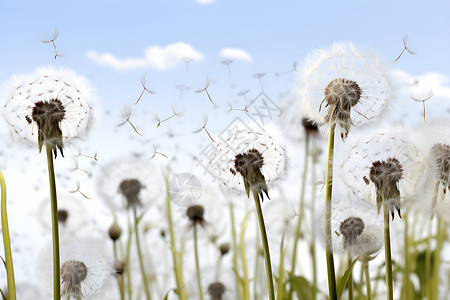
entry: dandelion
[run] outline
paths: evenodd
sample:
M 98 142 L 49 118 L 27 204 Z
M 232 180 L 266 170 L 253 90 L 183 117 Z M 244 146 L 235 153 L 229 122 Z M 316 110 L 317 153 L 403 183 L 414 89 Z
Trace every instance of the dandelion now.
M 221 62 L 221 63 L 227 66 L 228 74 L 231 75 L 231 71 L 230 64 L 234 61 L 231 59 L 226 59 Z
M 162 123 L 167 121 L 172 118 L 176 116 L 182 116 L 182 113 L 180 112 L 176 112 L 174 107 L 172 107 L 172 115 L 171 115 L 168 117 L 162 120 L 157 116 L 156 115 L 156 120 L 158 123 L 156 127 L 159 127 L 161 124 Z
M 145 76 L 142 76 L 141 79 L 141 84 L 143 89 L 138 98 L 135 102 L 134 105 L 135 105 L 139 102 L 142 97 L 145 91 L 146 92 L 150 94 L 154 94 L 157 92 L 149 90 L 146 86 L 145 83 Z
M 404 35 L 402 41 L 403 41 L 403 45 L 404 49 L 402 50 L 400 54 L 393 62 L 394 63 L 398 61 L 405 51 L 406 51 L 410 54 L 413 55 L 417 54 L 409 49 L 408 48 L 406 44 L 407 44 L 407 35 Z
M 109 257 L 104 251 L 102 247 L 96 246 L 94 242 L 89 242 L 79 243 L 71 242 L 61 247 L 61 296 L 67 299 L 86 299 L 97 295 L 101 295 L 109 279 L 112 278 L 113 270 L 112 263 Z M 48 260 L 43 260 L 41 269 L 43 273 L 42 277 L 48 287 L 49 284 L 48 279 L 49 279 L 48 272 L 49 271 Z
M 359 127 L 366 124 L 383 113 L 392 97 L 392 89 L 388 80 L 388 75 L 382 64 L 381 59 L 375 55 L 358 53 L 351 43 L 334 44 L 330 49 L 319 49 L 312 53 L 306 60 L 302 68 L 298 73 L 300 77 L 300 94 L 308 117 L 320 125 L 329 124 L 327 125 L 337 124 L 347 133 L 352 125 Z
M 264 251 L 269 298 L 275 300 L 272 270 L 269 248 L 261 205 L 265 195 L 269 200 L 268 188 L 268 184 L 279 178 L 284 173 L 285 167 L 285 158 L 284 149 L 272 138 L 264 133 L 254 131 L 237 126 L 229 129 L 227 138 L 219 142 L 217 147 L 221 153 L 220 167 L 222 171 L 221 179 L 226 185 L 230 184 L 230 187 L 240 187 L 244 186 L 247 196 L 250 197 L 250 191 L 252 191 L 258 217 L 260 230 Z
M 211 98 L 211 97 L 207 89 L 209 86 L 211 82 L 211 79 L 207 77 L 205 83 L 205 87 L 201 89 L 193 91 L 196 93 L 200 93 L 204 91 L 205 91 L 210 101 L 214 106 L 215 104 Z
M 212 137 L 209 132 L 206 128 L 206 126 L 208 122 L 208 117 L 209 116 L 205 115 L 203 117 L 203 123 L 202 127 L 194 131 L 193 132 L 193 133 L 197 133 L 203 130 L 205 130 L 205 131 L 210 139 L 215 143 L 215 141 Z
M 401 218 L 401 199 L 411 199 L 415 193 L 415 188 L 418 182 L 420 175 L 424 169 L 424 165 L 419 151 L 411 142 L 398 136 L 402 136 L 401 131 L 390 128 L 388 132 L 379 134 L 371 135 L 364 134 L 364 138 L 357 136 L 350 147 L 350 154 L 344 158 L 342 168 L 344 172 L 343 180 L 350 191 L 359 197 L 363 197 L 368 196 L 376 200 L 378 214 L 383 204 L 384 210 L 384 236 L 386 271 L 386 280 L 388 291 L 388 298 L 393 300 L 393 287 L 391 253 L 390 234 L 390 224 L 389 213 L 393 221 L 395 210 Z M 364 189 L 364 185 L 370 189 Z
M 59 33 L 56 29 L 52 38 L 53 39 L 47 40 L 41 40 L 42 43 L 52 43 L 54 50 L 55 54 L 54 57 L 55 61 L 58 56 L 62 57 L 63 56 L 62 54 L 58 54 L 57 51 L 55 43 L 55 41 L 59 35 Z
M 45 143 L 47 158 L 50 189 L 52 224 L 53 254 L 53 283 L 55 299 L 60 299 L 60 283 L 59 239 L 57 198 L 53 154 L 56 159 L 58 149 L 63 157 L 64 145 L 75 139 L 81 138 L 90 128 L 93 122 L 92 98 L 89 86 L 84 78 L 76 75 L 70 70 L 57 70 L 53 68 L 41 68 L 31 75 L 20 75 L 13 78 L 11 82 L 11 91 L 4 105 L 4 113 L 5 119 L 12 131 L 13 135 L 28 142 L 37 142 L 39 153 Z
M 199 205 L 193 205 L 187 208 L 186 214 L 191 222 L 191 227 L 193 227 L 194 233 L 195 258 L 196 268 L 197 274 L 198 290 L 201 300 L 203 300 L 203 295 L 201 281 L 201 276 L 199 264 L 198 251 L 197 224 L 203 227 L 207 224 L 204 218 L 204 210 L 203 206 Z

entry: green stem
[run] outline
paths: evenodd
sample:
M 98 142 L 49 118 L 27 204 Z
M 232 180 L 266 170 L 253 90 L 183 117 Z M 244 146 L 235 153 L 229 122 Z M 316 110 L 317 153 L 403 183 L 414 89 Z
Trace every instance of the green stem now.
M 194 243 L 195 255 L 195 259 L 197 275 L 198 291 L 200 296 L 200 300 L 203 300 L 203 294 L 201 280 L 201 273 L 199 265 L 198 250 L 197 228 L 197 225 L 194 224 Z
M 132 281 L 131 277 L 130 260 L 131 239 L 133 230 L 132 228 L 129 214 L 127 214 L 128 232 L 127 246 L 126 253 L 125 265 L 127 274 L 127 288 L 129 300 L 133 299 L 132 298 Z
M 144 264 L 143 259 L 141 248 L 139 235 L 138 230 L 138 226 L 139 220 L 137 216 L 137 213 L 136 206 L 133 206 L 134 225 L 134 229 L 136 241 L 136 245 L 138 254 L 139 261 L 142 277 L 143 285 L 147 300 L 151 300 L 151 295 L 150 291 Z
M 182 271 L 182 259 L 179 259 L 180 255 L 178 255 L 176 250 L 174 233 L 172 220 L 170 202 L 170 198 L 168 180 L 167 176 L 165 177 L 166 189 L 166 197 L 167 211 L 169 227 L 171 242 L 171 250 L 173 258 L 174 266 L 174 271 L 176 279 L 177 287 L 175 291 L 178 295 L 180 300 L 186 300 L 187 298 L 184 283 Z
M 440 182 L 437 181 L 434 189 L 431 202 L 432 202 L 432 208 L 431 217 L 428 223 L 428 235 L 426 244 L 425 259 L 425 277 L 426 295 L 428 300 L 432 300 L 432 285 L 431 262 L 431 247 L 432 227 L 433 221 L 432 217 L 434 214 L 435 206 L 437 202 L 437 199 L 439 191 Z
M 7 213 L 7 207 L 6 186 L 5 181 L 2 173 L 0 170 L 1 199 L 1 219 L 3 240 L 4 244 L 5 262 L 7 277 L 8 295 L 8 299 L 12 300 L 16 300 L 16 295 L 14 273 L 13 262 L 12 257 L 10 240 Z
M 316 165 L 318 161 L 318 154 L 313 155 L 312 176 L 312 184 L 311 207 L 311 223 L 312 221 L 311 227 L 312 232 L 310 244 L 310 251 L 312 260 L 313 282 L 313 300 L 317 299 L 316 298 L 317 292 L 317 265 L 316 261 L 315 238 L 315 210 L 316 190 L 315 186 L 316 174 Z
M 328 144 L 327 165 L 325 188 L 325 244 L 327 267 L 328 280 L 329 292 L 329 296 L 330 300 L 337 300 L 336 280 L 334 262 L 332 242 L 331 223 L 331 214 L 332 192 L 333 163 L 334 142 L 335 132 L 335 124 L 332 124 L 330 128 L 329 140 Z
M 368 261 L 369 260 L 365 259 L 362 264 L 362 267 L 364 271 L 365 278 L 366 284 L 366 288 L 367 300 L 371 300 L 372 299 L 371 286 L 370 276 L 369 272 Z
M 434 258 L 433 274 L 432 278 L 433 282 L 432 287 L 432 291 L 433 299 L 437 300 L 438 298 L 439 300 L 439 269 L 441 261 L 441 251 L 445 233 L 445 229 L 443 228 L 440 216 L 437 216 L 438 220 L 437 221 L 437 232 L 436 236 L 437 242 Z
M 61 295 L 60 294 L 60 263 L 59 240 L 58 217 L 57 195 L 56 188 L 55 175 L 53 161 L 52 149 L 51 145 L 46 144 L 46 149 L 48 168 L 50 189 L 51 207 L 52 230 L 53 250 L 53 296 L 54 300 L 60 300 Z
M 393 288 L 392 265 L 391 255 L 390 234 L 390 218 L 389 209 L 385 204 L 384 207 L 384 234 L 385 256 L 386 275 L 387 295 L 387 299 L 389 300 L 393 300 Z M 379 194 L 377 197 L 381 197 Z
M 304 206 L 304 200 L 307 172 L 308 165 L 309 147 L 309 134 L 306 135 L 305 145 L 304 162 L 304 166 L 301 184 L 300 202 L 300 206 L 299 215 L 296 227 L 292 256 L 291 272 L 293 276 L 294 274 L 296 261 L 297 251 L 298 240 L 300 236 L 301 222 L 303 218 Z M 293 288 L 290 292 L 290 299 L 292 296 Z
M 233 269 L 235 270 L 236 274 L 236 286 L 239 292 L 240 298 L 243 298 L 243 290 L 242 285 L 241 285 L 239 280 L 239 276 L 237 275 L 238 267 L 237 258 L 238 260 L 237 251 L 237 242 L 235 224 L 234 209 L 233 204 L 230 200 L 229 203 L 230 218 L 232 234 L 233 248 Z
M 240 244 L 241 259 L 242 263 L 243 275 L 243 300 L 249 300 L 250 298 L 249 283 L 250 281 L 248 275 L 246 258 L 245 251 L 245 245 L 244 236 L 245 230 L 247 226 L 247 221 L 250 214 L 250 211 L 245 217 L 241 225 Z
M 284 243 L 284 231 L 283 234 L 280 249 L 280 256 L 278 276 L 277 283 L 277 299 L 284 299 L 284 295 L 285 291 L 284 286 L 284 258 L 285 254 Z
M 409 278 L 409 264 L 410 260 L 409 249 L 409 245 L 408 214 L 404 212 L 402 214 L 402 218 L 404 222 L 404 228 L 405 226 L 404 235 L 404 265 L 403 270 L 402 281 L 401 298 L 404 299 L 412 299 L 410 298 L 415 296 L 412 293 L 411 286 L 412 288 Z
M 275 294 L 273 278 L 271 261 L 268 241 L 263 215 L 260 202 L 257 191 L 253 190 L 253 194 L 256 207 L 256 212 L 257 212 L 260 229 L 261 238 L 264 252 L 265 263 L 269 297 L 270 300 L 275 300 Z
M 121 300 L 123 300 L 125 299 L 124 294 L 123 277 L 123 273 L 117 276 L 117 282 L 120 294 Z M 113 241 L 113 245 L 114 259 L 115 263 L 117 263 L 119 262 L 117 252 L 117 241 Z
M 353 300 L 353 272 L 351 269 L 349 277 L 347 284 L 348 290 L 348 298 L 349 300 Z M 351 266 L 352 264 L 352 260 L 349 254 L 348 261 L 348 265 Z
M 259 250 L 259 242 L 255 237 L 255 249 L 257 249 L 255 257 L 254 269 L 253 284 L 253 296 L 254 300 L 258 300 L 260 296 L 259 293 L 258 284 L 259 264 L 260 259 Z M 256 238 L 259 234 L 259 227 L 257 223 L 255 223 L 255 236 Z

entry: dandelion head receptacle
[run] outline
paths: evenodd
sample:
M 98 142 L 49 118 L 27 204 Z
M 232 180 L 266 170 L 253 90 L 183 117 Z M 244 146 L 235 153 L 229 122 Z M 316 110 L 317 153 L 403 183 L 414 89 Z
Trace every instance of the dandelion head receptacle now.
M 210 295 L 212 300 L 221 300 L 225 291 L 225 287 L 223 283 L 219 282 L 213 282 L 215 283 L 211 283 L 208 288 L 208 292 Z
M 191 222 L 191 225 L 194 226 L 198 225 L 203 226 L 207 225 L 206 224 L 206 222 L 204 218 L 204 207 L 201 205 L 193 205 L 187 208 L 186 214 Z
M 430 153 L 434 164 L 433 165 L 436 177 L 445 188 L 450 188 L 450 146 L 446 144 L 437 143 L 432 146 Z
M 49 68 L 39 68 L 34 74 L 14 76 L 10 84 L 10 92 L 4 105 L 4 112 L 5 118 L 13 134 L 21 140 L 37 143 L 40 152 L 44 144 L 50 146 L 56 158 L 58 149 L 63 156 L 63 149 L 66 144 L 75 139 L 82 138 L 92 125 L 94 117 L 93 112 L 93 97 L 91 89 L 85 78 L 77 75 L 70 70 Z
M 335 124 L 340 126 L 346 135 L 352 125 L 361 126 L 376 118 L 386 110 L 387 105 L 392 97 L 392 89 L 389 82 L 387 73 L 377 55 L 361 53 L 350 43 L 337 43 L 328 49 L 319 49 L 311 53 L 300 70 L 300 84 L 298 93 L 301 97 L 308 118 L 321 125 L 328 124 Z

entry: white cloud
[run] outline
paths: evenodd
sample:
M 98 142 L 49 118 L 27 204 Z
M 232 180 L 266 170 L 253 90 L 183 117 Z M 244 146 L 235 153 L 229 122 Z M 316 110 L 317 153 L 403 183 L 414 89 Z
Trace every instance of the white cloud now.
M 239 60 L 252 61 L 252 57 L 245 51 L 241 49 L 228 47 L 222 49 L 219 54 L 223 57 L 225 58 Z
M 215 0 L 196 0 L 194 1 L 200 4 L 209 4 L 217 1 Z
M 195 61 L 198 61 L 204 58 L 203 54 L 194 49 L 191 45 L 181 42 L 167 45 L 166 47 L 152 46 L 147 47 L 144 51 L 144 57 L 128 58 L 119 58 L 110 53 L 101 53 L 91 50 L 86 53 L 86 57 L 101 65 L 109 66 L 115 69 L 123 71 L 128 70 L 135 69 L 152 68 L 160 70 L 164 70 L 175 67 L 183 63 L 183 59 L 189 58 Z

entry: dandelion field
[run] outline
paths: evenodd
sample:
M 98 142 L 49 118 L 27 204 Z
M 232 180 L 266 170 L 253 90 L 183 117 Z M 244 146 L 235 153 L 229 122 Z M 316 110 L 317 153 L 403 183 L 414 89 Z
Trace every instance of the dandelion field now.
M 415 299 L 446 300 L 450 289 L 450 253 L 448 227 L 450 220 L 450 80 L 437 66 L 427 68 L 422 53 L 430 50 L 417 44 L 424 38 L 407 19 L 393 46 L 378 45 L 356 33 L 317 40 L 310 35 L 298 51 L 259 47 L 263 44 L 243 11 L 250 13 L 261 27 L 267 25 L 245 4 L 235 18 L 240 27 L 230 24 L 231 37 L 222 31 L 222 12 L 230 12 L 233 5 L 219 1 L 176 2 L 193 16 L 182 18 L 163 4 L 135 2 L 121 9 L 137 14 L 133 19 L 117 13 L 118 3 L 101 9 L 95 3 L 88 12 L 72 4 L 66 12 L 45 2 L 41 9 L 62 14 L 52 22 L 48 21 L 26 33 L 20 25 L 16 32 L 23 32 L 18 51 L 0 50 L 24 61 L 22 65 L 7 61 L 1 74 L 0 115 L 1 256 L 4 263 L 0 276 L 1 299 L 112 299 L 116 300 L 157 299 L 280 299 Z M 243 48 L 225 47 L 215 53 L 188 31 L 203 25 L 198 16 L 211 20 L 211 27 L 224 45 L 241 44 Z M 89 17 L 103 9 L 116 18 L 102 19 L 110 28 L 80 26 L 75 32 L 66 24 L 81 10 Z M 285 4 L 264 4 L 258 10 L 271 9 L 277 25 L 288 32 L 303 21 L 287 18 L 301 7 L 291 11 Z M 126 35 L 136 24 L 177 37 L 154 44 L 141 26 L 130 36 Z M 269 25 L 265 35 L 289 46 L 289 40 L 273 34 Z M 144 19 L 144 7 L 159 12 L 155 19 Z M 246 34 L 253 32 L 255 49 L 244 41 Z M 130 54 L 129 49 L 140 49 L 150 44 L 140 55 Z M 387 14 L 386 23 L 397 22 L 395 14 Z M 5 3 L 5 9 L 17 13 L 17 6 Z M 104 33 L 104 45 L 93 36 Z M 319 37 L 323 28 L 310 29 Z M 38 50 L 26 57 L 27 47 Z M 364 19 L 363 7 L 354 7 Z M 94 18 L 86 18 L 87 25 L 91 26 Z M 174 33 L 170 27 L 187 30 Z M 278 51 L 277 60 L 268 56 Z M 157 20 L 167 26 L 155 27 Z M 323 13 L 332 16 L 331 7 Z M 143 35 L 142 43 L 133 39 Z

